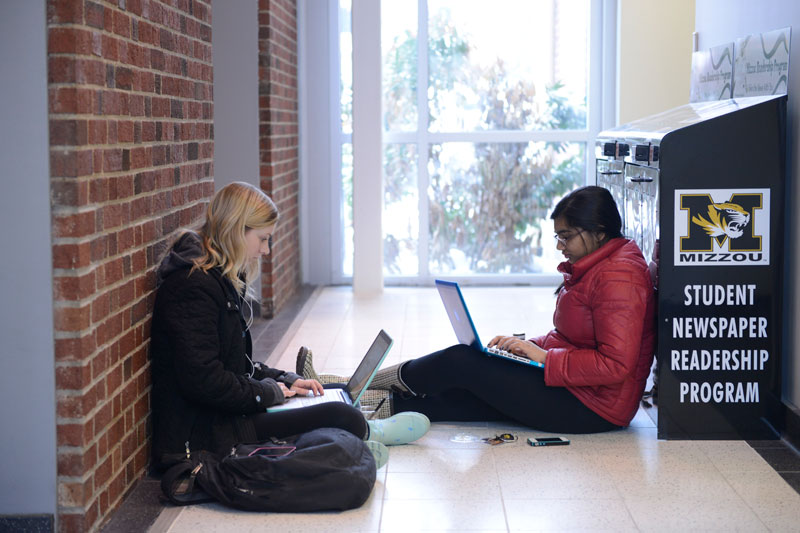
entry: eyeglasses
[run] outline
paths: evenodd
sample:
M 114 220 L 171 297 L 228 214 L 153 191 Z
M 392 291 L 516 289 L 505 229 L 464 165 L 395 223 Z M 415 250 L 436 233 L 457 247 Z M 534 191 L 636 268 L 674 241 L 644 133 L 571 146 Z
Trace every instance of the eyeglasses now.
M 580 230 L 568 236 L 564 237 L 557 234 L 554 235 L 554 238 L 557 244 L 559 243 L 565 246 L 566 246 L 568 241 L 569 241 L 576 236 L 584 232 L 586 230 Z

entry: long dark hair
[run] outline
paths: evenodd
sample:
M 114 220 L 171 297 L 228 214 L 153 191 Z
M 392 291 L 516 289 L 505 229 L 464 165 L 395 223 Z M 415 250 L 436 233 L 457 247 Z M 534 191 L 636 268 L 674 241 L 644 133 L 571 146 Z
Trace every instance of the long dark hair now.
M 562 217 L 570 227 L 577 228 L 596 233 L 604 233 L 606 237 L 605 241 L 622 236 L 621 229 L 622 225 L 620 215 L 616 204 L 611 194 L 607 189 L 597 186 L 586 186 L 573 191 L 561 199 L 555 207 L 550 218 L 554 220 L 557 218 Z

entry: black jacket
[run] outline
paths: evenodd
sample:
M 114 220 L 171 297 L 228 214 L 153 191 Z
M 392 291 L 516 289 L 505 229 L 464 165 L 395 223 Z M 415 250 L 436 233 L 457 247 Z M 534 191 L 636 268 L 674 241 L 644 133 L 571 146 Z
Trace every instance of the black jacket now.
M 290 386 L 300 376 L 250 362 L 247 356 L 252 356 L 252 342 L 241 313 L 242 299 L 228 280 L 224 279 L 218 269 L 192 271 L 192 260 L 201 254 L 201 244 L 197 234 L 187 232 L 175 243 L 158 270 L 159 287 L 156 296 L 151 331 L 153 438 L 153 460 L 158 467 L 166 466 L 185 456 L 187 449 L 224 453 L 237 443 L 255 441 L 255 432 L 249 415 L 265 412 L 266 407 L 285 401 L 276 379 Z

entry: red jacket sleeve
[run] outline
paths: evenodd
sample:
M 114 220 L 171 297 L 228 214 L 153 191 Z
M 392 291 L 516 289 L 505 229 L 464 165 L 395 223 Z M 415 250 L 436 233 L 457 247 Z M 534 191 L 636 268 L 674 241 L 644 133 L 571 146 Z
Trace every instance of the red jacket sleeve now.
M 582 311 L 593 321 L 596 343 L 595 347 L 576 347 L 555 331 L 545 336 L 543 348 L 547 350 L 545 369 L 545 381 L 548 386 L 593 386 L 619 383 L 634 371 L 639 357 L 643 326 L 643 318 L 646 313 L 650 287 L 643 283 L 642 277 L 628 271 L 615 269 L 598 272 L 587 291 L 590 296 L 587 309 L 575 309 L 577 319 Z

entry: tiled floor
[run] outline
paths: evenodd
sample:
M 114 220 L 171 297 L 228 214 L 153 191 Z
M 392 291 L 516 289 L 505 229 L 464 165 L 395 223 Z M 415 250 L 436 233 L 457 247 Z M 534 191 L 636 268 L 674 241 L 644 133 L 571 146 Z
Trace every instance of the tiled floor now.
M 800 495 L 764 460 L 778 449 L 767 444 L 757 452 L 743 441 L 658 441 L 654 424 L 641 410 L 628 430 L 601 435 L 570 435 L 571 446 L 532 448 L 523 441 L 538 432 L 509 424 L 434 424 L 429 434 L 415 444 L 391 448 L 389 463 L 381 469 L 371 499 L 360 509 L 339 513 L 287 514 L 245 513 L 210 504 L 164 511 L 151 532 L 279 531 L 283 532 L 424 531 L 800 531 Z M 434 288 L 388 288 L 380 298 L 355 299 L 350 288 L 327 288 L 314 294 L 270 364 L 280 368 L 293 369 L 297 346 L 312 346 L 318 370 L 347 373 L 358 362 L 378 330 L 384 327 L 396 340 L 387 365 L 450 345 L 456 341 Z M 464 293 L 484 341 L 496 333 L 523 332 L 532 335 L 549 329 L 554 301 L 551 288 L 467 288 Z M 478 442 L 455 442 L 454 436 L 487 437 L 506 430 L 520 436 L 517 442 L 493 446 Z M 791 451 L 782 460 L 790 461 L 789 473 L 798 460 Z

